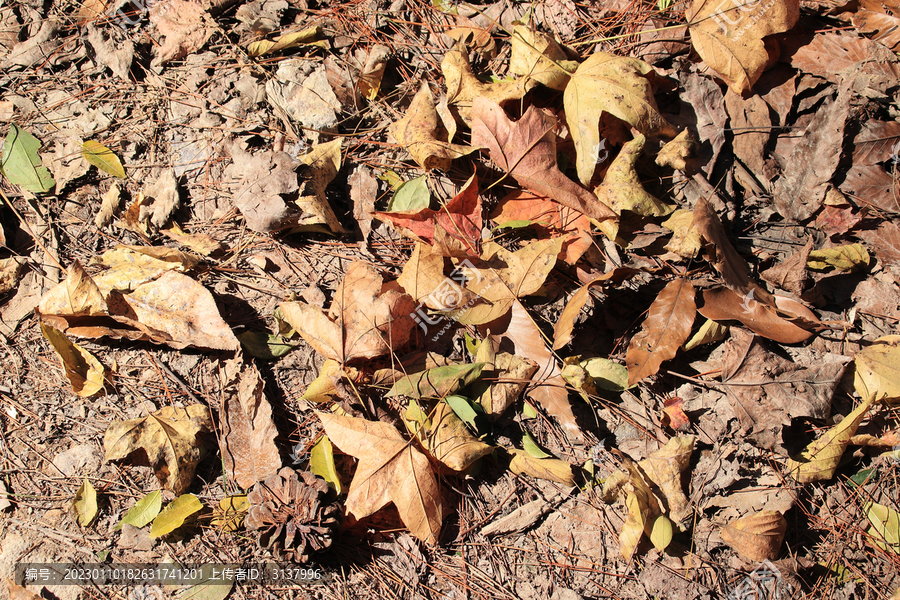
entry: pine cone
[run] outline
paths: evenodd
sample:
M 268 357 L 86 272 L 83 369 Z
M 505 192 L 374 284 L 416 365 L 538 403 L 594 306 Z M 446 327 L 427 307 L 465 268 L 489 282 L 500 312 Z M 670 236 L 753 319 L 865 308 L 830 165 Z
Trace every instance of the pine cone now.
M 249 530 L 260 530 L 259 545 L 270 550 L 278 560 L 284 558 L 303 563 L 307 562 L 312 553 L 326 550 L 332 544 L 332 535 L 339 522 L 339 507 L 331 498 L 331 491 L 326 482 L 310 472 L 298 472 L 286 467 L 255 485 L 248 495 L 250 507 L 245 520 L 245 527 Z

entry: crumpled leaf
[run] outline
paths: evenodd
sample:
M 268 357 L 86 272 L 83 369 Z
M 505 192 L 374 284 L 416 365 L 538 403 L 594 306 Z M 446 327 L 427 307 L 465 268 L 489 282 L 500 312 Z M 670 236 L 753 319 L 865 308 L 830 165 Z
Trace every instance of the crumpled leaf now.
M 781 512 L 774 510 L 763 510 L 754 514 L 737 519 L 725 526 L 721 532 L 722 539 L 739 554 L 746 559 L 755 562 L 777 559 L 787 527 L 787 522 Z
M 164 488 L 179 494 L 190 486 L 200 456 L 197 435 L 213 430 L 208 408 L 200 403 L 183 408 L 167 406 L 144 417 L 125 421 L 112 421 L 104 434 L 105 460 L 124 459 L 142 450 Z
M 757 334 L 780 343 L 791 344 L 800 343 L 812 337 L 812 332 L 781 316 L 769 306 L 758 300 L 754 289 L 742 297 L 726 287 L 703 290 L 700 297 L 701 304 L 697 310 L 702 316 L 715 321 L 739 321 Z M 810 321 L 817 321 L 814 316 Z
M 501 105 L 507 101 L 522 98 L 536 83 L 534 79 L 522 78 L 511 81 L 499 81 L 491 83 L 483 83 L 473 73 L 464 42 L 459 42 L 457 46 L 447 52 L 441 64 L 441 69 L 444 75 L 447 91 L 447 101 L 455 106 L 462 121 L 469 125 L 473 125 L 475 101 L 479 98 Z M 478 146 L 473 142 L 472 147 Z
M 855 363 L 854 385 L 856 390 L 863 398 L 874 397 L 876 401 L 886 402 L 900 398 L 900 336 L 884 336 L 874 341 L 874 343 L 860 351 L 854 359 Z
M 178 183 L 173 168 L 165 168 L 153 184 L 146 186 L 143 193 L 145 204 L 140 207 L 138 221 L 146 227 L 147 222 L 151 223 L 156 229 L 164 227 L 173 213 L 180 205 L 180 196 L 178 190 Z
M 490 359 L 486 361 L 493 366 L 493 374 L 485 374 L 485 377 L 497 378 L 492 382 L 484 382 L 485 390 L 480 394 L 476 394 L 483 409 L 488 418 L 494 420 L 504 413 L 518 398 L 538 369 L 537 363 L 526 357 L 522 357 L 505 352 L 497 354 L 491 353 Z M 482 342 L 482 346 L 493 347 L 489 342 Z M 477 360 L 482 360 L 482 353 L 480 347 Z
M 869 408 L 874 402 L 874 396 L 869 396 L 853 411 L 838 424 L 829 429 L 823 436 L 813 441 L 798 455 L 788 460 L 787 469 L 791 476 L 799 483 L 808 483 L 821 480 L 827 480 L 833 477 L 851 437 L 855 434 L 858 427 Z
M 176 498 L 153 520 L 149 535 L 152 538 L 158 538 L 168 534 L 183 526 L 189 519 L 202 510 L 203 505 L 199 498 L 193 494 L 184 494 Z
M 101 391 L 105 382 L 105 368 L 93 354 L 68 339 L 65 334 L 53 327 L 42 322 L 41 327 L 42 333 L 60 357 L 65 374 L 72 386 L 73 391 L 80 397 L 89 397 Z
M 87 527 L 95 520 L 98 514 L 97 492 L 86 477 L 73 498 L 72 507 L 78 522 L 81 527 Z
M 404 415 L 404 422 L 411 433 L 420 439 L 424 447 L 436 460 L 449 469 L 456 472 L 465 471 L 479 459 L 491 453 L 495 448 L 479 440 L 470 432 L 463 422 L 445 401 L 439 401 L 428 415 L 415 401 L 411 400 L 408 408 Z
M 900 513 L 890 507 L 870 501 L 864 504 L 863 508 L 872 526 L 868 531 L 876 545 L 895 554 L 900 554 Z
M 627 478 L 618 477 L 612 478 L 614 486 L 618 486 L 625 495 L 624 502 L 626 509 L 626 517 L 619 534 L 620 550 L 626 561 L 630 561 L 635 553 L 643 535 L 652 521 L 659 512 L 659 508 L 648 486 L 633 465 L 628 467 L 629 474 Z M 605 484 L 603 493 L 608 496 L 613 489 L 607 490 Z
M 82 151 L 83 157 L 91 164 L 95 166 L 102 171 L 119 178 L 126 179 L 126 174 L 120 160 L 112 150 L 105 146 L 94 140 L 87 140 L 83 142 Z
M 635 170 L 634 166 L 642 151 L 645 141 L 645 136 L 638 134 L 633 140 L 626 142 L 609 167 L 602 183 L 595 190 L 595 194 L 599 200 L 618 214 L 626 210 L 642 216 L 666 216 L 674 210 L 674 206 L 663 203 L 645 191 Z
M 690 129 L 685 129 L 673 139 L 665 144 L 657 155 L 655 161 L 658 166 L 670 168 L 683 171 L 687 169 L 687 164 L 686 159 L 693 154 L 696 143 L 691 134 Z
M 510 462 L 509 469 L 514 473 L 557 482 L 566 486 L 571 486 L 575 485 L 574 475 L 571 464 L 565 461 L 553 458 L 537 458 L 531 455 L 526 450 L 510 449 L 513 456 Z
M 474 151 L 474 147 L 448 143 L 448 134 L 441 125 L 441 121 L 436 110 L 428 83 L 423 81 L 422 85 L 402 119 L 391 125 L 390 132 L 403 148 L 407 150 L 419 166 L 425 170 L 438 169 L 444 171 L 449 170 L 453 159 L 462 157 Z
M 139 528 L 143 527 L 153 521 L 160 512 L 162 504 L 162 499 L 161 492 L 158 490 L 148 494 L 136 502 L 134 506 L 126 512 L 118 524 L 113 527 L 113 530 L 120 530 L 126 524 Z
M 601 144 L 599 125 L 602 113 L 607 113 L 645 134 L 661 133 L 665 135 L 674 135 L 674 131 L 661 115 L 657 109 L 649 76 L 656 73 L 651 66 L 641 60 L 597 52 L 578 66 L 564 92 L 564 103 L 567 121 L 577 153 L 576 162 L 578 177 L 582 184 L 588 185 L 597 165 Z
M 409 442 L 390 424 L 383 422 L 372 422 L 352 417 L 319 412 L 318 415 L 330 440 L 344 452 L 360 459 L 345 502 L 346 511 L 361 520 L 381 509 L 389 502 L 393 502 L 403 522 L 417 539 L 430 544 L 437 543 L 443 516 L 442 501 L 436 478 L 427 458 Z
M 252 154 L 244 150 L 236 144 L 231 147 L 232 163 L 225 170 L 226 181 L 231 181 L 231 201 L 238 209 L 244 217 L 248 228 L 261 233 L 269 233 L 293 227 L 299 222 L 302 212 L 296 204 L 289 199 L 298 197 L 300 187 L 297 172 L 300 163 L 284 152 L 264 152 Z
M 330 487 L 334 489 L 337 494 L 343 494 L 343 484 L 337 470 L 334 459 L 333 446 L 327 435 L 323 435 L 313 446 L 310 452 L 310 457 L 309 470 L 326 481 Z
M 526 189 L 555 200 L 561 204 L 600 221 L 615 217 L 614 212 L 597 200 L 596 196 L 564 175 L 558 168 L 556 151 L 555 118 L 532 105 L 518 121 L 512 123 L 499 105 L 484 97 L 476 97 L 472 106 L 472 146 L 488 148 L 492 162 L 505 173 L 511 176 Z
M 336 291 L 330 310 L 326 313 L 320 308 L 298 301 L 280 304 L 285 318 L 317 352 L 342 364 L 361 358 L 374 358 L 385 354 L 407 342 L 412 331 L 416 326 L 411 314 L 415 309 L 414 300 L 408 295 L 391 289 L 381 294 L 383 279 L 374 268 L 363 262 L 354 262 L 348 268 L 344 278 Z
M 202 48 L 213 32 L 213 28 L 207 25 L 208 16 L 206 11 L 210 4 L 209 0 L 168 0 L 164 2 L 157 2 L 149 7 L 149 21 L 155 25 L 156 32 L 164 37 L 163 43 L 157 47 L 151 66 L 161 66 L 172 60 L 177 60 Z
M 272 408 L 264 394 L 264 383 L 255 365 L 243 365 L 242 359 L 238 358 L 226 362 L 220 370 L 220 376 L 223 392 L 219 414 L 222 421 L 221 452 L 225 474 L 245 490 L 281 469 L 282 461 L 275 442 L 278 432 L 272 417 Z
M 578 67 L 578 63 L 568 59 L 564 50 L 551 36 L 522 25 L 514 25 L 511 41 L 509 73 L 532 79 L 552 89 L 563 91 L 566 87 L 572 74 Z
M 19 185 L 29 191 L 37 193 L 46 192 L 53 188 L 56 183 L 47 168 L 41 165 L 41 160 L 38 151 L 42 143 L 31 134 L 16 125 L 11 123 L 3 145 L 2 156 L 0 160 L 0 171 L 13 185 Z
M 694 286 L 687 280 L 680 278 L 668 283 L 651 305 L 648 315 L 642 325 L 642 330 L 631 339 L 626 356 L 626 364 L 629 375 L 629 386 L 649 376 L 656 374 L 662 362 L 673 358 L 690 334 L 696 310 Z
M 291 342 L 281 335 L 272 334 L 265 331 L 246 331 L 236 335 L 245 351 L 252 356 L 264 360 L 271 361 L 276 360 L 290 352 L 296 346 L 296 342 Z
M 735 0 L 723 3 L 716 0 L 694 0 L 693 5 L 686 13 L 692 44 L 705 63 L 721 76 L 735 93 L 744 94 L 749 91 L 762 74 L 769 57 L 763 37 L 791 30 L 799 18 L 799 0 L 776 0 L 768 2 L 760 2 L 756 0 Z
M 360 72 L 358 80 L 358 86 L 361 96 L 371 101 L 375 99 L 378 95 L 388 60 L 391 55 L 391 51 L 389 47 L 381 44 L 375 44 L 367 49 L 368 54 Z
M 810 251 L 807 263 L 808 267 L 815 270 L 824 270 L 831 266 L 840 271 L 851 272 L 864 270 L 869 266 L 870 256 L 861 243 L 854 243 L 831 248 Z
M 482 221 L 482 205 L 478 190 L 478 177 L 474 174 L 445 206 L 436 211 L 427 207 L 415 212 L 377 212 L 375 217 L 396 227 L 405 235 L 433 246 L 436 253 L 442 256 L 464 257 L 470 255 L 476 256 L 480 253 Z
M 679 528 L 684 529 L 684 522 L 692 512 L 690 502 L 683 491 L 681 481 L 683 472 L 688 468 L 693 448 L 695 436 L 677 436 L 670 439 L 666 445 L 638 463 L 648 479 L 660 489 L 665 497 L 668 509 L 667 513 L 670 518 Z
M 313 382 L 311 382 L 300 398 L 302 398 L 311 402 L 323 402 L 330 401 L 339 394 L 336 388 L 335 381 L 345 378 L 353 382 L 359 374 L 356 368 L 343 366 L 333 359 L 327 359 L 323 364 L 317 377 Z
M 683 399 L 679 397 L 671 397 L 664 400 L 663 414 L 661 420 L 662 424 L 668 426 L 677 431 L 682 431 L 687 429 L 690 425 L 690 420 L 683 409 Z
M 249 510 L 250 504 L 246 494 L 240 494 L 225 497 L 221 499 L 217 507 L 214 509 L 210 524 L 215 527 L 223 531 L 237 531 L 242 525 L 246 514 Z
M 417 373 L 407 375 L 396 381 L 385 397 L 406 396 L 418 400 L 424 398 L 442 398 L 461 389 L 479 379 L 486 363 L 474 363 L 472 364 L 457 364 L 433 368 Z
M 327 47 L 327 43 L 323 40 L 318 40 L 322 33 L 321 27 L 317 25 L 296 31 L 285 33 L 279 36 L 274 40 L 260 40 L 250 43 L 247 47 L 247 54 L 252 58 L 271 54 L 304 45 L 313 45 L 321 47 Z

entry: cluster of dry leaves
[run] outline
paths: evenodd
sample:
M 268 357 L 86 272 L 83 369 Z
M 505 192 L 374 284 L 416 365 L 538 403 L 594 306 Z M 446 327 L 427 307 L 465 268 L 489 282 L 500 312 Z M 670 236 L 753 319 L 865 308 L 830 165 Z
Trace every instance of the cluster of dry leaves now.
M 586 439 L 572 406 L 573 391 L 589 401 L 609 393 L 659 389 L 664 363 L 704 348 L 721 356 L 707 363 L 721 378 L 689 377 L 724 390 L 745 440 L 784 459 L 784 473 L 800 484 L 833 479 L 850 444 L 889 448 L 892 433 L 856 435 L 867 414 L 900 398 L 900 337 L 869 338 L 846 353 L 843 342 L 858 316 L 832 312 L 847 277 L 873 273 L 867 293 L 855 297 L 864 314 L 896 320 L 900 229 L 886 216 L 900 211 L 896 171 L 900 133 L 892 98 L 900 83 L 895 16 L 870 1 L 853 8 L 827 3 L 829 13 L 857 30 L 808 34 L 797 29 L 801 4 L 796 0 L 725 3 L 696 0 L 677 24 L 640 35 L 660 53 L 653 63 L 607 51 L 579 52 L 531 23 L 478 9 L 466 17 L 448 10 L 439 85 L 407 86 L 410 101 L 389 125 L 390 140 L 426 174 L 405 180 L 393 170 L 354 164 L 347 181 L 355 225 L 330 192 L 356 147 L 335 132 L 343 109 L 380 102 L 392 48 L 379 45 L 341 70 L 330 63 L 282 61 L 263 89 L 290 131 L 305 128 L 311 145 L 301 153 L 258 147 L 252 136 L 233 136 L 223 177 L 247 228 L 261 234 L 319 233 L 347 237 L 356 226 L 366 244 L 376 219 L 412 243 L 411 255 L 393 275 L 361 260 L 348 265 L 328 304 L 322 292 L 287 299 L 274 311 L 275 335 L 235 335 L 196 273 L 225 249 L 208 235 L 184 232 L 173 217 L 180 201 L 176 172 L 168 168 L 121 212 L 118 186 L 110 187 L 96 220 L 145 237 L 163 235 L 193 252 L 148 245 L 119 245 L 88 265 L 72 262 L 63 281 L 42 295 L 35 309 L 43 334 L 59 355 L 75 393 L 88 398 L 116 383 L 101 361 L 73 340 L 108 338 L 234 352 L 235 358 L 221 361 L 220 446 L 226 476 L 245 490 L 283 467 L 263 378 L 245 353 L 277 359 L 301 337 L 325 362 L 305 393 L 325 431 L 314 446 L 310 468 L 341 493 L 349 520 L 364 520 L 392 503 L 411 534 L 436 545 L 449 508 L 441 479 L 474 473 L 489 455 L 517 473 L 600 492 L 606 502 L 623 501 L 626 517 L 619 536 L 622 556 L 631 561 L 645 535 L 661 553 L 679 532 L 689 532 L 695 510 L 681 483 L 691 464 L 699 423 L 677 398 L 649 408 L 662 414 L 659 449 L 606 474 L 550 456 L 524 431 L 522 448 L 500 446 L 491 437 L 491 424 L 540 406 L 578 443 Z M 141 419 L 111 423 L 103 439 L 107 461 L 144 456 L 164 488 L 175 492 L 177 519 L 166 518 L 155 531 L 164 536 L 200 508 L 189 493 L 205 433 L 215 429 L 207 406 L 165 407 Z M 656 296 L 622 349 L 600 357 L 578 354 L 580 323 L 613 290 L 629 284 L 650 286 Z M 208 44 L 225 3 L 166 0 L 150 7 L 149 17 L 164 42 L 154 49 L 153 68 L 184 59 Z M 745 259 L 724 223 L 753 206 L 760 220 L 802 225 L 813 234 L 796 254 Z M 328 48 L 328 36 L 318 24 L 267 36 L 266 15 L 241 6 L 241 41 L 248 60 Z M 776 559 L 788 525 L 781 511 L 765 508 L 724 525 L 721 538 L 749 561 Z M 829 419 L 839 384 L 851 371 L 861 405 L 799 450 L 784 435 L 794 422 Z M 106 145 L 70 136 L 57 140 L 58 157 L 75 147 L 100 170 L 124 178 L 122 163 Z M 92 0 L 83 5 L 78 19 L 95 51 L 111 44 L 106 1 Z M 5 67 L 30 68 L 55 32 L 42 29 L 3 58 Z M 896 510 L 869 502 L 874 538 L 896 553 Z M 6 165 L 7 180 L 42 194 L 55 183 L 28 157 L 22 174 Z M 135 50 L 125 45 L 96 59 L 126 79 Z M 57 191 L 87 171 L 56 161 Z M 432 351 L 459 332 L 467 350 L 450 357 Z M 3 153 L 37 157 L 37 146 L 20 147 L 9 136 Z M 82 488 L 75 502 L 83 526 L 92 521 Z M 386 210 L 374 210 L 378 187 L 390 188 Z M 12 260 L 4 277 L 14 289 L 21 266 Z M 228 497 L 220 510 L 240 513 L 238 497 Z M 700 60 L 671 59 L 689 45 Z M 816 345 L 817 359 L 787 351 Z M 233 530 L 240 524 L 230 516 L 218 520 Z M 336 453 L 358 459 L 350 470 Z

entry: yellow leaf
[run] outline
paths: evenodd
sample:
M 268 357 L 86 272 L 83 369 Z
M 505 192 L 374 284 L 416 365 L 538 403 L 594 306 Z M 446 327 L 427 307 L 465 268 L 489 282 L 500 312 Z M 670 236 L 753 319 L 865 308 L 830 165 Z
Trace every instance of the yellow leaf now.
M 306 172 L 307 183 L 296 203 L 304 214 L 300 219 L 294 231 L 321 231 L 323 225 L 332 233 L 346 233 L 346 229 L 339 222 L 326 197 L 326 188 L 336 176 L 341 167 L 341 146 L 342 138 L 338 138 L 329 142 L 314 145 L 309 152 L 298 159 L 302 164 L 309 166 Z
M 668 513 L 672 521 L 680 527 L 682 522 L 691 514 L 690 502 L 682 490 L 682 473 L 688 468 L 695 438 L 691 436 L 677 436 L 670 439 L 666 445 L 638 463 L 648 479 L 654 483 L 662 492 L 665 497 L 668 508 Z
M 318 403 L 332 400 L 337 394 L 337 390 L 335 386 L 333 378 L 340 378 L 344 376 L 344 371 L 341 366 L 337 361 L 328 358 L 323 364 L 317 377 L 307 388 L 300 397 L 306 400 Z M 356 369 L 349 368 L 349 371 L 356 373 Z
M 122 179 L 126 179 L 126 174 L 120 160 L 112 150 L 96 141 L 92 140 L 87 140 L 83 142 L 82 151 L 82 155 L 88 163 L 109 174 Z
M 844 451 L 849 443 L 850 438 L 855 434 L 860 423 L 874 400 L 875 396 L 869 396 L 863 403 L 848 415 L 838 424 L 829 429 L 823 436 L 812 442 L 797 456 L 788 460 L 788 471 L 793 478 L 800 483 L 809 483 L 814 481 L 831 479 L 834 475 Z
M 824 270 L 831 267 L 841 271 L 856 271 L 865 270 L 870 262 L 870 256 L 861 243 L 855 243 L 832 248 L 810 251 L 806 265 L 811 269 L 818 270 Z
M 97 492 L 86 477 L 77 491 L 73 500 L 72 506 L 77 518 L 78 522 L 81 527 L 86 527 L 92 523 L 96 518 L 98 514 Z
M 77 316 L 88 316 L 105 314 L 108 309 L 105 300 L 105 296 L 94 281 L 76 259 L 67 270 L 66 279 L 49 290 L 41 300 L 38 306 L 38 312 L 42 315 L 50 315 L 61 314 Z
M 576 150 L 576 165 L 579 180 L 585 185 L 589 183 L 596 167 L 602 146 L 599 129 L 601 115 L 604 111 L 633 127 L 643 134 L 661 133 L 674 135 L 674 131 L 658 111 L 648 76 L 655 71 L 650 65 L 640 60 L 599 52 L 592 55 L 577 68 L 564 92 L 564 102 L 566 117 Z
M 684 344 L 683 348 L 686 352 L 699 346 L 725 339 L 728 331 L 728 326 L 722 324 L 707 318 L 696 333 Z
M 49 341 L 61 360 L 67 378 L 71 383 L 73 391 L 81 397 L 89 397 L 101 391 L 104 385 L 105 369 L 96 357 L 80 346 L 70 341 L 63 332 L 41 321 L 41 330 L 45 338 Z
M 316 45 L 322 47 L 327 47 L 324 41 L 316 41 L 321 34 L 321 27 L 317 26 L 313 26 L 299 31 L 286 33 L 273 40 L 262 40 L 250 43 L 247 48 L 248 55 L 253 58 L 274 53 L 302 45 Z
M 240 495 L 228 496 L 222 499 L 213 511 L 213 515 L 210 524 L 224 531 L 235 531 L 240 528 L 243 523 L 244 517 L 249 510 L 250 504 L 245 493 Z
M 673 535 L 673 525 L 671 520 L 664 515 L 658 515 L 648 523 L 645 532 L 657 550 L 663 552 L 671 542 Z
M 164 536 L 174 531 L 184 525 L 187 520 L 202 510 L 203 505 L 197 496 L 190 494 L 185 494 L 176 498 L 153 520 L 149 535 L 152 539 Z
M 863 399 L 873 395 L 876 401 L 891 401 L 900 398 L 900 336 L 887 336 L 880 338 L 857 354 L 854 361 L 855 366 L 854 387 Z
M 113 530 L 118 530 L 122 529 L 123 525 L 128 524 L 139 528 L 143 527 L 149 523 L 160 513 L 161 507 L 161 492 L 158 490 L 148 494 L 136 502 L 134 506 L 128 510 Z
M 142 449 L 164 487 L 178 494 L 188 488 L 193 478 L 200 455 L 199 445 L 196 436 L 202 432 L 211 431 L 212 425 L 208 407 L 202 404 L 196 404 L 183 408 L 167 406 L 143 418 L 124 421 L 112 421 L 104 436 L 105 457 L 107 461 L 125 458 Z
M 700 249 L 701 245 L 700 232 L 693 225 L 694 216 L 693 211 L 685 209 L 678 209 L 662 222 L 661 226 L 673 231 L 673 236 L 664 248 L 686 258 L 693 258 Z
M 618 214 L 626 210 L 642 216 L 664 216 L 669 214 L 674 210 L 674 206 L 663 203 L 645 191 L 635 170 L 635 164 L 640 155 L 645 142 L 645 135 L 639 134 L 633 140 L 626 142 L 608 169 L 602 183 L 595 190 L 595 194 L 599 200 Z
M 334 489 L 337 494 L 343 494 L 343 485 L 340 476 L 338 475 L 334 459 L 333 447 L 327 435 L 323 435 L 313 446 L 310 453 L 310 463 L 309 470 L 326 481 L 330 487 Z
M 760 562 L 777 558 L 787 527 L 787 523 L 781 512 L 773 510 L 763 510 L 754 514 L 735 520 L 724 527 L 721 533 L 722 539 L 743 557 L 754 562 Z
M 863 507 L 868 519 L 872 525 L 870 532 L 873 536 L 873 540 L 880 548 L 900 555 L 900 513 L 887 506 L 872 502 L 866 502 Z
M 563 91 L 568 83 L 572 73 L 579 67 L 577 62 L 568 60 L 564 51 L 551 36 L 522 25 L 515 25 L 511 39 L 511 50 L 509 68 L 510 73 L 532 79 L 552 89 Z
M 479 459 L 493 451 L 494 447 L 482 442 L 469 432 L 465 425 L 447 404 L 442 400 L 437 403 L 427 420 L 422 421 L 423 412 L 414 401 L 410 401 L 410 407 L 404 416 L 404 420 L 411 432 L 422 440 L 423 445 L 434 458 L 446 467 L 457 472 L 464 471 Z
M 524 450 L 512 449 L 513 457 L 509 466 L 511 472 L 557 482 L 567 486 L 573 486 L 575 482 L 572 467 L 568 462 L 552 458 L 546 458 L 542 459 L 532 456 Z
M 690 129 L 685 129 L 672 140 L 665 144 L 657 156 L 655 161 L 658 166 L 667 166 L 677 170 L 683 171 L 687 168 L 686 159 L 693 153 L 694 142 L 691 138 Z
M 645 530 L 648 526 L 648 522 L 658 513 L 658 508 L 648 487 L 634 467 L 629 467 L 630 476 L 621 489 L 625 492 L 626 517 L 619 535 L 620 550 L 626 561 L 630 561 L 636 551 Z

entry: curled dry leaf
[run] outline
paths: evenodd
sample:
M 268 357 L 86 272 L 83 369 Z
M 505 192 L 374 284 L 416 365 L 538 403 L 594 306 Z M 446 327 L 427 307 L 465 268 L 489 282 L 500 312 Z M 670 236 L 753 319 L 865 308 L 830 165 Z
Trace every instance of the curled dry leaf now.
M 245 490 L 279 470 L 283 466 L 275 440 L 278 434 L 272 415 L 272 409 L 264 393 L 264 383 L 257 369 L 251 364 L 245 366 L 239 358 L 225 363 L 219 372 L 224 392 L 220 412 L 222 423 L 221 453 L 226 474 Z
M 676 170 L 684 171 L 687 167 L 686 159 L 693 154 L 696 143 L 689 129 L 685 129 L 673 139 L 665 144 L 655 159 L 657 165 L 663 167 L 669 167 Z
M 673 235 L 665 247 L 668 250 L 686 258 L 693 258 L 701 248 L 700 232 L 693 225 L 694 216 L 693 211 L 685 209 L 678 209 L 669 216 L 666 220 L 661 223 L 661 226 L 672 231 Z
M 383 280 L 374 268 L 363 262 L 354 262 L 348 268 L 343 280 L 337 289 L 330 309 L 327 314 L 317 307 L 301 302 L 288 302 L 280 305 L 286 321 L 319 353 L 342 364 L 361 358 L 374 358 L 388 353 L 406 343 L 416 325 L 412 317 L 415 306 L 413 299 L 407 294 L 392 289 L 381 293 Z
M 625 494 L 624 502 L 626 509 L 626 517 L 619 535 L 620 550 L 626 561 L 630 561 L 637 549 L 643 535 L 654 517 L 659 514 L 659 508 L 652 493 L 640 474 L 634 466 L 629 466 L 629 476 L 625 478 L 618 477 L 614 479 L 614 485 L 619 485 L 621 490 Z
M 531 105 L 518 121 L 512 122 L 499 105 L 484 97 L 478 97 L 473 101 L 472 116 L 472 146 L 488 148 L 492 162 L 505 173 L 511 176 L 526 189 L 555 200 L 561 204 L 600 221 L 615 217 L 614 212 L 597 200 L 596 196 L 564 175 L 558 168 L 556 150 L 556 118 Z
M 792 344 L 803 342 L 813 336 L 812 332 L 781 316 L 769 306 L 757 300 L 753 290 L 743 297 L 724 287 L 701 291 L 699 311 L 702 316 L 715 321 L 739 321 L 755 333 L 779 343 Z M 817 320 L 813 314 L 813 320 Z
M 504 413 L 518 398 L 538 369 L 537 363 L 533 360 L 504 352 L 497 354 L 490 340 L 485 340 L 479 345 L 476 360 L 487 363 L 485 376 L 482 381 L 473 385 L 473 397 L 477 397 L 488 418 L 494 420 Z M 492 382 L 484 381 L 491 378 Z
M 781 512 L 774 510 L 763 510 L 754 514 L 735 520 L 724 527 L 721 533 L 722 539 L 739 554 L 746 559 L 755 562 L 760 562 L 777 558 L 787 529 L 787 523 Z
M 719 74 L 736 94 L 746 94 L 761 76 L 770 58 L 763 37 L 787 31 L 795 25 L 799 17 L 799 0 L 777 0 L 766 2 L 755 0 L 737 0 L 733 2 L 723 3 L 716 0 L 694 0 L 692 7 L 686 12 L 692 44 L 706 64 Z
M 60 357 L 65 374 L 72 386 L 73 391 L 79 396 L 84 397 L 92 396 L 102 390 L 104 385 L 105 369 L 95 356 L 80 346 L 72 342 L 59 330 L 42 322 L 40 330 Z
M 660 489 L 665 497 L 668 507 L 668 516 L 679 528 L 684 529 L 682 524 L 691 514 L 690 502 L 683 492 L 681 480 L 683 472 L 688 468 L 695 440 L 695 436 L 677 436 L 670 439 L 666 445 L 638 463 L 648 479 Z
M 444 171 L 449 170 L 452 160 L 466 155 L 474 151 L 473 147 L 449 143 L 448 132 L 444 130 L 434 104 L 431 92 L 427 83 L 423 81 L 422 85 L 402 119 L 391 125 L 390 132 L 403 148 L 407 150 L 419 166 L 425 170 L 438 169 Z
M 673 358 L 690 334 L 696 310 L 694 286 L 687 280 L 680 278 L 669 283 L 660 293 L 651 305 L 648 315 L 643 324 L 640 332 L 632 338 L 626 356 L 626 364 L 629 375 L 628 384 L 632 385 L 646 377 L 656 374 L 662 362 Z
M 568 462 L 553 458 L 536 458 L 524 450 L 512 449 L 513 457 L 508 468 L 514 473 L 552 481 L 568 486 L 576 485 L 572 467 Z
M 402 520 L 414 536 L 428 544 L 435 544 L 439 536 L 443 513 L 441 497 L 436 478 L 427 457 L 418 450 L 388 423 L 367 421 L 363 419 L 320 412 L 319 416 L 329 438 L 335 446 L 359 460 L 345 503 L 346 511 L 358 519 L 363 519 L 393 501 Z
M 308 167 L 305 172 L 306 183 L 296 203 L 302 213 L 296 224 L 296 231 L 320 231 L 338 234 L 347 232 L 340 223 L 326 197 L 326 188 L 336 176 L 341 167 L 341 149 L 342 137 L 328 142 L 314 145 L 309 152 L 298 158 L 299 162 Z
M 418 400 L 425 398 L 443 398 L 476 381 L 481 377 L 485 363 L 475 363 L 471 364 L 455 364 L 437 367 L 409 375 L 405 375 L 396 381 L 385 397 L 405 396 Z
M 211 431 L 212 424 L 208 408 L 200 403 L 183 408 L 167 406 L 143 418 L 124 421 L 113 421 L 108 427 L 104 436 L 105 457 L 107 461 L 123 459 L 142 451 L 163 486 L 178 495 L 190 486 L 200 455 L 198 434 Z
M 185 57 L 203 47 L 214 30 L 206 24 L 208 18 L 206 11 L 210 5 L 209 0 L 166 0 L 152 5 L 149 12 L 150 22 L 155 25 L 157 33 L 165 37 L 163 43 L 156 48 L 156 55 L 152 62 L 153 66 L 163 65 L 167 62 Z
M 618 214 L 625 210 L 644 216 L 651 216 L 655 217 L 667 215 L 673 211 L 675 207 L 663 203 L 645 191 L 635 170 L 635 164 L 641 153 L 645 142 L 645 136 L 639 133 L 633 140 L 626 142 L 609 167 L 602 183 L 595 190 L 595 194 L 600 201 Z
M 427 414 L 412 400 L 403 418 L 411 434 L 420 439 L 424 447 L 436 460 L 449 469 L 456 472 L 464 471 L 481 458 L 492 452 L 495 448 L 477 439 L 467 428 L 446 402 L 440 400 L 431 412 Z
M 473 292 L 462 287 L 456 279 L 444 275 L 445 257 L 437 253 L 427 244 L 417 243 L 403 269 L 397 281 L 413 299 L 431 309 L 441 311 L 449 311 L 472 306 L 479 301 L 479 297 Z
M 674 135 L 674 131 L 658 111 L 653 94 L 653 87 L 649 77 L 655 73 L 652 66 L 640 60 L 599 52 L 592 55 L 578 67 L 564 91 L 564 103 L 567 121 L 577 153 L 576 164 L 579 179 L 585 186 L 590 182 L 597 164 L 601 145 L 599 125 L 602 113 L 606 112 L 644 134 L 662 133 L 666 135 Z

